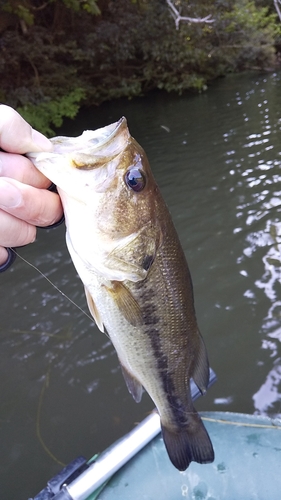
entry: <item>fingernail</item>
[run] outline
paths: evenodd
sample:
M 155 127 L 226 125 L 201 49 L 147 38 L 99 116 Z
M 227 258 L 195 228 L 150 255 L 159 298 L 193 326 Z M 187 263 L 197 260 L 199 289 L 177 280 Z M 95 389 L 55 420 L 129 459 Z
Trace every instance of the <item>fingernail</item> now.
M 22 200 L 22 195 L 19 189 L 18 190 L 15 186 L 3 179 L 0 179 L 0 207 L 4 208 L 14 208 L 20 205 L 20 204 Z
M 35 130 L 32 130 L 32 139 L 33 141 L 37 146 L 40 151 L 48 151 L 48 152 L 53 150 L 53 145 L 50 140 L 45 137 L 44 135 L 39 132 Z

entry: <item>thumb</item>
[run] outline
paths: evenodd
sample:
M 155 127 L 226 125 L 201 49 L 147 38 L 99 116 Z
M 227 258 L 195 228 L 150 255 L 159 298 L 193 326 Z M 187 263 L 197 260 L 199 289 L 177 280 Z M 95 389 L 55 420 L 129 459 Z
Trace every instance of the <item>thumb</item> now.
M 4 105 L 0 105 L 0 147 L 7 152 L 23 154 L 29 152 L 52 151 L 53 147 L 51 142 L 42 134 L 34 129 L 11 107 Z

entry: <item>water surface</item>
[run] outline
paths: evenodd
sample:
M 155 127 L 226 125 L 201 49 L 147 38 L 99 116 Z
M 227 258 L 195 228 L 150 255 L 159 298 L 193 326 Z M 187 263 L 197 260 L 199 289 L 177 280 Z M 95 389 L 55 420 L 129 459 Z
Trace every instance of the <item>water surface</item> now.
M 120 100 L 81 113 L 75 121 L 66 123 L 62 131 L 66 135 L 79 135 L 84 129 L 101 127 L 126 116 L 132 134 L 146 150 L 155 176 L 171 212 L 187 257 L 193 279 L 198 322 L 208 349 L 210 361 L 218 376 L 218 382 L 196 405 L 198 409 L 232 411 L 275 415 L 281 413 L 281 294 L 280 283 L 281 205 L 280 196 L 281 74 L 253 74 L 232 76 L 216 82 L 206 93 L 179 97 L 158 92 L 132 101 Z M 0 374 L 0 498 L 25 500 L 39 492 L 53 474 L 78 455 L 92 456 L 129 430 L 154 407 L 147 395 L 138 406 L 132 399 L 125 386 L 114 350 L 106 336 L 100 333 L 89 318 L 62 295 L 33 268 L 18 258 L 11 270 L 1 275 Z M 64 227 L 49 230 L 39 230 L 37 242 L 19 250 L 20 254 L 39 269 L 62 291 L 87 312 L 82 284 L 77 277 L 64 243 Z

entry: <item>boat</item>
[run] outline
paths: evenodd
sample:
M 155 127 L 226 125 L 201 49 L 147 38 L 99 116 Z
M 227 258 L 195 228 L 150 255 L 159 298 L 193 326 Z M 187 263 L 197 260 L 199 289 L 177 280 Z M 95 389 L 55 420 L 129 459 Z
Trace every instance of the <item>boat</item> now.
M 215 462 L 204 466 L 193 462 L 185 472 L 178 472 L 169 461 L 162 438 L 158 436 L 152 441 L 111 478 L 104 490 L 94 496 L 88 497 L 88 500 L 153 500 L 157 499 L 166 500 L 177 500 L 181 499 L 200 500 L 280 500 L 281 496 L 281 420 L 272 420 L 266 417 L 229 412 L 202 412 L 201 416 L 212 440 L 215 451 Z
M 216 460 L 211 464 L 204 465 L 192 463 L 186 471 L 180 472 L 170 463 L 160 431 L 160 419 L 156 412 L 151 414 L 130 432 L 98 456 L 87 461 L 84 457 L 79 457 L 61 471 L 33 500 L 156 500 L 178 500 L 184 498 L 192 500 L 279 500 L 281 493 L 281 419 L 240 413 L 211 411 L 200 413 L 214 446 Z M 194 400 L 199 396 L 194 382 L 191 388 Z M 210 384 L 215 380 L 215 374 L 211 371 Z

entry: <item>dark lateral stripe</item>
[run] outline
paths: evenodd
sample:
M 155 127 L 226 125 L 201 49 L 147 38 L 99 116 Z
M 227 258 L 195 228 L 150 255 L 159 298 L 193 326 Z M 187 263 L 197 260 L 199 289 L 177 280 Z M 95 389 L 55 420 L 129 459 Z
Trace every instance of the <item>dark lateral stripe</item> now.
M 168 359 L 165 353 L 163 353 L 161 344 L 161 340 L 159 332 L 153 325 L 147 328 L 146 332 L 149 337 L 155 360 L 157 364 L 157 370 L 165 392 L 167 397 L 168 402 L 176 423 L 180 426 L 186 425 L 186 414 L 185 409 L 183 405 L 176 394 L 176 390 L 173 379 L 168 370 Z M 156 317 L 151 318 L 151 323 L 154 325 Z
M 139 292 L 139 301 L 142 305 L 141 307 L 144 323 L 145 332 L 150 340 L 152 350 L 154 358 L 157 364 L 157 369 L 169 406 L 175 422 L 179 426 L 186 425 L 187 416 L 186 415 L 186 409 L 176 393 L 176 388 L 171 374 L 169 374 L 168 365 L 168 360 L 167 355 L 163 352 L 162 347 L 161 338 L 158 326 L 160 322 L 158 306 L 154 303 L 155 297 L 155 290 L 149 286 L 145 286 L 143 282 L 136 284 Z

